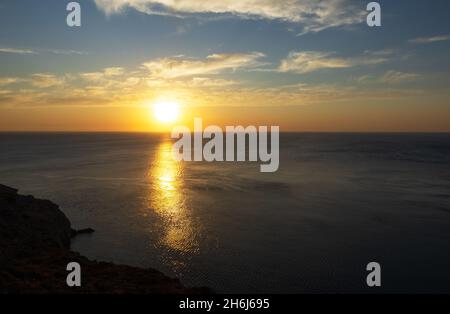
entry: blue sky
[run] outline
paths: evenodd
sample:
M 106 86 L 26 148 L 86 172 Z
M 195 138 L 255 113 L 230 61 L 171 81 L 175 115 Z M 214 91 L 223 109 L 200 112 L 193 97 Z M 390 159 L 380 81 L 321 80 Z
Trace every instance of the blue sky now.
M 127 106 L 140 105 L 143 98 L 157 98 L 156 90 L 173 89 L 186 98 L 184 102 L 190 106 L 197 103 L 224 106 L 225 90 L 234 95 L 243 95 L 231 105 L 252 106 L 257 97 L 249 92 L 264 91 L 268 93 L 257 99 L 261 103 L 268 98 L 267 106 L 297 106 L 351 99 L 373 99 L 387 92 L 392 94 L 392 100 L 384 100 L 380 105 L 385 106 L 395 101 L 405 102 L 429 99 L 432 104 L 446 111 L 450 80 L 450 2 L 442 0 L 425 1 L 413 0 L 379 1 L 382 8 L 382 28 L 369 28 L 361 15 L 369 1 L 349 0 L 312 1 L 294 0 L 193 1 L 147 0 L 82 0 L 82 28 L 68 28 L 65 22 L 67 1 L 55 0 L 2 0 L 0 6 L 0 106 L 72 104 L 81 93 L 81 89 L 95 90 L 96 94 L 83 95 L 83 103 L 117 104 L 118 99 L 111 89 L 118 89 L 118 83 L 128 79 L 130 84 L 136 82 L 135 95 L 126 100 Z M 90 85 L 94 79 L 102 80 L 102 91 L 98 85 Z M 105 69 L 117 69 L 115 75 L 107 75 Z M 69 90 L 79 90 L 75 95 L 67 95 Z M 187 94 L 188 88 L 197 92 L 192 95 Z

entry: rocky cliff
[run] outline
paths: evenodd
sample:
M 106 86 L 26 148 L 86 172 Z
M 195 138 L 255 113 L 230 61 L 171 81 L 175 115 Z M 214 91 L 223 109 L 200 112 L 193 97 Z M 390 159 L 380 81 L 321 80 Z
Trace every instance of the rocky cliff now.
M 102 293 L 161 294 L 184 294 L 211 293 L 208 288 L 186 288 L 176 279 L 172 279 L 153 269 L 143 269 L 109 263 L 92 261 L 70 250 L 71 237 L 76 234 L 67 218 L 57 205 L 49 201 L 36 199 L 31 196 L 25 196 L 19 195 L 17 190 L 0 185 L 0 293 Z M 69 262 L 76 262 L 81 265 L 82 273 L 82 287 L 69 288 L 66 284 L 66 278 L 68 274 L 66 267 Z

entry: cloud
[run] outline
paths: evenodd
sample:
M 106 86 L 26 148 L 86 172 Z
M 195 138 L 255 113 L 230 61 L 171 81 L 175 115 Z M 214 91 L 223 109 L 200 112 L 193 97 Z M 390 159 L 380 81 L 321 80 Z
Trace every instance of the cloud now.
M 364 18 L 364 7 L 351 0 L 319 0 L 315 1 L 305 0 L 188 0 L 181 1 L 177 0 L 95 0 L 96 5 L 107 14 L 121 13 L 125 8 L 131 8 L 147 14 L 153 14 L 179 16 L 183 16 L 196 14 L 205 15 L 229 15 L 240 18 L 253 18 L 273 20 L 278 20 L 300 24 L 304 27 L 304 32 L 316 32 L 331 27 L 336 27 L 354 24 L 362 22 Z
M 31 77 L 31 84 L 35 87 L 41 88 L 45 88 L 62 85 L 64 83 L 64 79 L 60 78 L 53 74 L 47 74 L 39 73 L 37 74 L 33 74 Z
M 160 80 L 146 81 L 144 72 L 142 77 L 136 76 L 136 72 L 127 72 L 122 76 L 113 76 L 103 82 L 92 82 L 83 80 L 81 74 L 67 74 L 61 78 L 55 74 L 38 74 L 32 76 L 34 80 L 28 79 L 30 86 L 24 88 L 0 90 L 0 106 L 24 107 L 28 106 L 39 107 L 66 107 L 70 106 L 83 107 L 139 107 L 164 95 L 169 95 L 182 100 L 185 106 L 276 106 L 288 106 L 320 104 L 333 102 L 362 101 L 373 99 L 389 99 L 407 97 L 415 97 L 423 92 L 417 89 L 365 88 L 344 85 L 320 84 L 309 85 L 304 83 L 281 86 L 253 86 L 237 82 L 224 80 L 219 78 L 191 77 L 172 80 Z
M 2 97 L 8 96 L 14 93 L 13 92 L 12 90 L 4 90 L 0 89 L 0 96 L 4 96 Z
M 109 77 L 114 76 L 119 76 L 124 74 L 125 73 L 125 69 L 121 67 L 107 67 L 109 68 L 105 68 L 104 71 L 105 76 Z
M 421 75 L 414 73 L 408 73 L 390 70 L 386 72 L 382 75 L 378 77 L 375 77 L 370 75 L 366 75 L 356 78 L 355 81 L 362 84 L 374 83 L 381 84 L 398 84 L 410 82 L 415 81 L 421 78 Z
M 163 93 L 176 93 L 193 99 L 193 94 L 205 99 L 212 96 L 218 90 L 225 94 L 228 89 L 234 88 L 239 82 L 213 76 L 223 71 L 259 65 L 258 59 L 265 55 L 255 52 L 253 53 L 213 54 L 203 59 L 195 59 L 184 56 L 154 60 L 145 66 L 135 69 L 128 69 L 118 66 L 107 67 L 94 72 L 66 73 L 62 75 L 54 73 L 36 73 L 22 78 L 8 77 L 0 78 L 0 87 L 5 86 L 9 89 L 1 89 L 0 105 L 17 106 L 66 106 L 70 105 L 83 106 L 136 106 L 154 98 Z M 20 82 L 24 84 L 16 85 L 12 85 Z M 158 65 L 156 70 L 154 65 Z
M 189 84 L 196 87 L 222 87 L 229 86 L 237 84 L 237 82 L 236 81 L 221 79 L 214 79 L 203 77 L 195 77 L 190 81 L 187 83 Z
M 46 52 L 47 52 L 60 55 L 88 55 L 88 53 L 86 52 L 74 50 L 46 50 Z
M 36 55 L 42 53 L 48 53 L 60 55 L 87 55 L 88 53 L 82 51 L 70 50 L 45 49 L 34 49 L 10 48 L 4 48 L 0 47 L 0 53 L 20 54 L 23 55 Z
M 448 41 L 450 40 L 450 35 L 443 35 L 441 36 L 425 37 L 417 38 L 409 40 L 410 43 L 417 44 L 428 44 L 437 42 Z
M 102 80 L 105 76 L 106 75 L 102 72 L 85 72 L 79 74 L 81 78 L 82 78 L 87 81 L 93 81 L 93 82 Z
M 393 71 L 387 71 L 379 80 L 379 82 L 384 83 L 396 84 L 401 83 L 414 81 L 421 77 L 419 75 L 415 73 L 409 73 Z
M 152 78 L 168 79 L 172 79 L 180 77 L 197 76 L 216 74 L 218 74 L 225 70 L 231 69 L 235 70 L 244 67 L 250 67 L 258 65 L 257 59 L 264 57 L 264 54 L 257 52 L 246 54 L 216 54 L 210 55 L 204 60 L 189 59 L 181 57 L 164 58 L 144 63 L 143 67 L 150 71 Z
M 281 62 L 279 69 L 280 72 L 293 72 L 302 74 L 312 72 L 320 69 L 333 68 L 347 68 L 353 65 L 347 60 L 338 58 L 334 58 L 330 57 L 330 53 L 319 52 L 309 51 L 304 52 L 291 52 L 287 58 Z
M 365 53 L 363 57 L 345 58 L 334 57 L 332 52 L 306 51 L 302 52 L 291 52 L 286 59 L 282 60 L 278 70 L 280 72 L 292 72 L 300 74 L 304 74 L 323 69 L 331 69 L 348 68 L 356 66 L 379 64 L 388 61 L 388 60 L 384 54 L 380 56 L 378 53 Z
M 9 48 L 0 48 L 0 53 L 20 54 L 23 55 L 32 54 L 36 54 L 38 53 L 32 50 L 25 49 Z
M 22 79 L 14 77 L 0 77 L 0 86 L 4 86 L 17 83 L 23 81 Z
M 411 97 L 411 91 L 382 86 L 362 86 L 356 87 L 343 84 L 331 85 L 316 85 L 296 84 L 289 86 L 278 86 L 273 82 L 254 82 L 229 79 L 229 71 L 239 69 L 247 71 L 261 69 L 263 54 L 259 52 L 212 54 L 204 58 L 196 59 L 181 55 L 169 58 L 153 59 L 137 68 L 125 68 L 118 66 L 95 69 L 91 72 L 57 74 L 53 73 L 39 73 L 20 78 L 0 78 L 0 83 L 5 85 L 0 98 L 0 106 L 73 106 L 110 107 L 141 106 L 165 94 L 182 99 L 185 106 L 270 106 L 303 105 L 353 100 L 375 99 L 386 97 Z M 331 52 L 293 52 L 276 68 L 270 71 L 307 73 L 321 69 L 333 69 L 385 62 L 390 59 L 393 51 L 384 51 L 367 52 L 352 58 L 340 57 Z M 390 83 L 413 80 L 415 74 L 389 71 L 380 77 L 373 77 L 372 80 L 383 80 Z M 225 72 L 226 77 L 219 75 Z
M 105 83 L 103 81 L 111 78 L 124 75 L 126 72 L 125 68 L 121 67 L 109 67 L 104 69 L 100 72 L 88 72 L 80 73 L 79 76 L 85 80 L 94 82 L 103 83 Z
M 363 53 L 366 55 L 371 56 L 377 56 L 381 57 L 383 56 L 385 57 L 393 55 L 393 54 L 397 52 L 393 49 L 391 49 L 387 48 L 389 49 L 377 50 L 367 50 Z

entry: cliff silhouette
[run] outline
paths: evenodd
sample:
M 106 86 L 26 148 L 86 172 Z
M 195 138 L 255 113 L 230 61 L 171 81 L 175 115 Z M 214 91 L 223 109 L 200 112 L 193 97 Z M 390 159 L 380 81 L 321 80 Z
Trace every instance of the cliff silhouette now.
M 37 199 L 32 196 L 19 195 L 17 190 L 0 184 L 0 293 L 13 294 L 71 294 L 76 293 L 91 294 L 197 294 L 212 293 L 209 288 L 185 288 L 178 279 L 170 278 L 155 269 L 145 269 L 104 262 L 92 261 L 71 250 L 71 238 L 80 233 L 93 232 L 92 228 L 78 231 L 71 229 L 71 223 L 57 205 L 50 201 Z M 66 267 L 69 262 L 78 262 L 81 267 L 82 287 L 67 287 L 66 278 L 68 274 Z

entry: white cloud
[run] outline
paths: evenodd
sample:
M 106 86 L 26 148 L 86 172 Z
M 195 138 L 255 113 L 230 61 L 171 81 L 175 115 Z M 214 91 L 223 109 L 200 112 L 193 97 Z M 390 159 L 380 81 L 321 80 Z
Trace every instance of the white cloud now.
M 20 54 L 23 55 L 36 55 L 42 53 L 48 53 L 60 55 L 87 55 L 88 53 L 81 51 L 73 50 L 69 50 L 47 49 L 26 49 L 18 48 L 4 47 L 0 47 L 0 53 Z
M 286 59 L 283 59 L 278 69 L 279 72 L 292 72 L 302 74 L 308 73 L 323 69 L 327 69 L 350 68 L 350 67 L 383 63 L 389 60 L 386 57 L 367 53 L 363 57 L 346 58 L 334 57 L 332 52 L 306 51 L 301 52 L 291 52 Z
M 22 55 L 31 54 L 36 54 L 38 53 L 32 50 L 25 49 L 9 48 L 0 48 L 0 53 L 20 54 Z
M 253 53 L 243 54 L 216 54 L 210 55 L 204 60 L 191 59 L 175 57 L 169 58 L 164 58 L 144 63 L 143 67 L 150 71 L 152 78 L 168 79 L 172 79 L 180 77 L 197 76 L 217 74 L 229 69 L 235 70 L 244 67 L 250 67 L 258 65 L 257 60 L 265 55 L 258 52 Z
M 413 39 L 409 40 L 410 43 L 419 44 L 428 44 L 436 42 L 447 41 L 449 41 L 450 39 L 450 35 L 441 35 L 443 36 L 424 37 Z
M 191 14 L 230 14 L 236 17 L 245 18 L 256 18 L 274 20 L 279 20 L 296 23 L 300 23 L 304 28 L 304 32 L 313 32 L 322 30 L 327 28 L 355 24 L 363 21 L 364 17 L 364 6 L 358 4 L 351 0 L 319 0 L 315 1 L 307 0 L 180 0 L 94 0 L 99 8 L 108 14 L 119 13 L 126 8 L 131 8 L 147 14 L 154 14 L 180 16 Z

